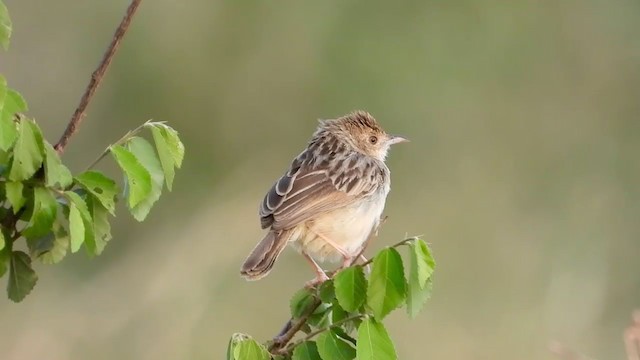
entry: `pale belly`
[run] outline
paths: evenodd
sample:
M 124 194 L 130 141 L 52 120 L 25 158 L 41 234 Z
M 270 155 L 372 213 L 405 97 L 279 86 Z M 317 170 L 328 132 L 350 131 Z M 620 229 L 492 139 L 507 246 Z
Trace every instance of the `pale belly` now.
M 372 231 L 377 227 L 385 205 L 386 194 L 379 194 L 352 206 L 339 209 L 309 221 L 298 227 L 296 233 L 291 239 L 291 245 L 299 251 L 304 252 L 320 262 L 342 262 L 344 258 L 343 252 L 350 257 L 356 257 Z

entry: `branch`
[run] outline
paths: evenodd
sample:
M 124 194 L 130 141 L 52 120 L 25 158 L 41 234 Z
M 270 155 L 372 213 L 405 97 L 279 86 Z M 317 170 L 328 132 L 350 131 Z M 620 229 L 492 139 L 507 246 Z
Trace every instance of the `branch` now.
M 62 154 L 69 140 L 76 132 L 85 115 L 85 111 L 95 92 L 100 83 L 118 48 L 121 41 L 128 29 L 132 19 L 136 11 L 142 0 L 132 0 L 120 24 L 116 30 L 109 46 L 103 56 L 102 60 L 97 68 L 93 73 L 78 106 L 75 110 L 72 117 L 60 139 L 54 147 L 58 154 Z
M 306 341 L 311 339 L 316 336 L 333 328 L 338 327 L 346 323 L 359 319 L 364 318 L 367 314 L 357 314 L 350 317 L 341 320 L 322 328 L 316 330 L 310 333 L 306 336 L 298 341 L 294 343 L 292 343 L 287 346 L 288 351 L 292 350 L 298 345 Z
M 273 354 L 278 354 L 282 352 L 286 347 L 286 346 L 300 329 L 301 329 L 315 311 L 322 303 L 320 299 L 316 297 L 313 303 L 311 303 L 306 312 L 294 323 L 294 319 L 290 319 L 284 327 L 282 332 L 272 340 L 268 348 L 269 352 Z
M 281 354 L 285 354 L 292 350 L 300 342 L 290 343 L 293 338 L 304 326 L 322 302 L 317 295 L 313 301 L 309 306 L 303 315 L 296 319 L 289 319 L 279 334 L 270 341 L 268 348 L 269 352 L 276 355 Z M 308 340 L 314 336 L 333 327 L 341 325 L 345 322 L 354 320 L 366 314 L 358 314 L 313 332 L 307 335 L 302 341 Z M 391 246 L 393 249 L 407 244 L 419 238 L 415 236 L 403 240 Z M 364 248 L 373 238 L 377 236 L 378 229 L 382 222 L 369 236 L 363 247 Z M 366 261 L 362 264 L 358 265 L 364 267 L 373 262 L 373 258 Z M 331 279 L 340 271 L 336 271 L 328 274 Z

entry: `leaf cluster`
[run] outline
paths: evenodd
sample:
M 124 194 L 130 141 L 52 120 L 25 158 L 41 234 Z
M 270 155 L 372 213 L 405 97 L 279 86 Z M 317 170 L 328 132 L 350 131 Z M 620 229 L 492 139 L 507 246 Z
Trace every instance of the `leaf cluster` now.
M 435 269 L 435 262 L 428 246 L 424 240 L 414 237 L 382 250 L 371 261 L 364 264 L 347 267 L 319 286 L 311 289 L 304 288 L 295 293 L 290 302 L 292 324 L 299 325 L 301 336 L 281 346 L 273 346 L 279 339 L 264 345 L 244 334 L 235 334 L 229 343 L 227 360 L 258 360 L 281 359 L 304 360 L 393 360 L 398 358 L 394 345 L 383 323 L 386 316 L 394 310 L 404 306 L 410 317 L 415 318 L 432 292 L 432 275 Z M 396 248 L 403 245 L 408 247 L 408 267 Z M 371 262 L 371 272 L 367 275 L 365 270 Z
M 91 256 L 100 255 L 111 237 L 110 222 L 116 211 L 116 203 L 122 198 L 126 200 L 128 209 L 136 220 L 143 221 L 161 194 L 164 184 L 171 191 L 176 169 L 180 167 L 184 156 L 184 147 L 176 131 L 164 123 L 149 121 L 124 136 L 105 150 L 87 170 L 74 175 L 62 162 L 54 146 L 45 139 L 39 126 L 34 120 L 23 115 L 28 109 L 26 101 L 17 91 L 8 87 L 5 78 L 0 74 L 0 277 L 8 273 L 7 293 L 10 299 L 19 303 L 34 288 L 38 278 L 32 264 L 34 260 L 47 264 L 55 264 L 62 260 L 68 252 L 74 253 L 83 248 Z M 115 180 L 100 172 L 92 169 L 99 161 L 108 155 L 112 156 L 123 172 L 125 181 L 122 189 Z M 7 49 L 12 28 L 6 7 L 0 0 L 0 47 Z M 149 129 L 154 145 L 138 135 L 144 129 Z M 23 239 L 25 246 L 19 244 Z

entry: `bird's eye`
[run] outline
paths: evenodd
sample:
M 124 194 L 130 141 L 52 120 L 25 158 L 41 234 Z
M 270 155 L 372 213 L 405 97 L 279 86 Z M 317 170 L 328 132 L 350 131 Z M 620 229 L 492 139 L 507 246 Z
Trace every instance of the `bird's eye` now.
M 379 139 L 375 136 L 370 136 L 369 138 L 369 142 L 372 144 L 376 144 L 378 140 Z

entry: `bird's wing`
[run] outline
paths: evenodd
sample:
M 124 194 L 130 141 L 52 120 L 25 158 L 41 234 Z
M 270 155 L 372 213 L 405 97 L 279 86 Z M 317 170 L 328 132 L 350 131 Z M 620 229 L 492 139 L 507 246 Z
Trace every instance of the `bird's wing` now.
M 261 223 L 263 228 L 271 227 L 275 230 L 288 229 L 306 221 L 316 216 L 345 206 L 360 197 L 366 196 L 374 191 L 377 183 L 370 174 L 378 175 L 371 166 L 355 166 L 356 161 L 351 162 L 352 159 L 345 159 L 343 163 L 348 166 L 342 171 L 335 171 L 331 175 L 328 167 L 329 161 L 324 161 L 320 165 L 312 166 L 308 160 L 311 155 L 307 150 L 294 160 L 288 172 L 278 180 L 266 195 L 260 208 Z M 357 153 L 352 156 L 362 156 Z

